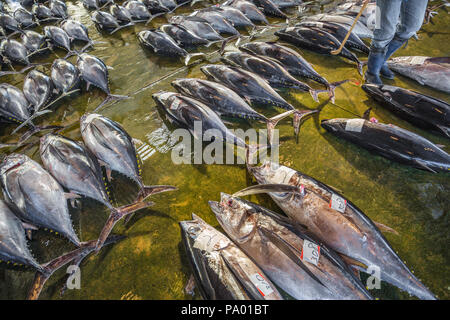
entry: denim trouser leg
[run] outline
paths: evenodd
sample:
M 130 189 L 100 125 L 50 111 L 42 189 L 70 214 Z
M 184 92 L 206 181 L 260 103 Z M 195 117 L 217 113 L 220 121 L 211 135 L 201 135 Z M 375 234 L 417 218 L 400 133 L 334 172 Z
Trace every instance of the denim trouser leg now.
M 424 18 L 428 2 L 428 0 L 404 0 L 401 6 L 400 19 L 400 23 L 397 28 L 396 37 L 403 40 L 407 40 L 413 36 L 421 28 Z
M 374 31 L 374 36 L 372 42 L 372 50 L 374 51 L 383 52 L 387 46 L 394 37 L 396 33 L 403 0 L 377 0 L 376 3 L 378 8 L 377 13 L 381 16 L 378 18 L 379 24 Z

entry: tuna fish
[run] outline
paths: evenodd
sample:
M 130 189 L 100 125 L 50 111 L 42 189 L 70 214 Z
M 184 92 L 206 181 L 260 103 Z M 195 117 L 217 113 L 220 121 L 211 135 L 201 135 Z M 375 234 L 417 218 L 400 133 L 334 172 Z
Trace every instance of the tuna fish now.
M 337 24 L 329 22 L 309 21 L 302 21 L 294 26 L 316 27 L 320 29 L 323 29 L 334 36 L 338 40 L 342 43 L 347 34 L 349 29 L 342 25 Z M 367 54 L 369 55 L 370 49 L 357 35 L 352 32 L 349 37 L 345 43 L 345 47 L 350 50 L 351 49 L 355 49 Z
M 72 194 L 91 198 L 107 206 L 111 213 L 100 235 L 99 240 L 98 248 L 102 247 L 103 243 L 108 236 L 115 224 L 122 218 L 136 211 L 152 205 L 151 202 L 140 201 L 127 206 L 116 208 L 111 205 L 109 194 L 104 183 L 102 171 L 100 166 L 93 154 L 80 143 L 58 135 L 48 134 L 41 138 L 40 151 L 41 158 L 45 167 L 62 186 L 69 190 Z M 159 186 L 154 186 L 152 192 L 155 193 L 163 189 Z
M 270 0 L 251 0 L 257 7 L 262 8 L 263 12 L 268 15 L 271 16 L 279 18 L 287 19 L 286 13 L 285 15 L 276 4 Z
M 334 89 L 340 82 L 331 84 L 324 78 L 314 70 L 312 66 L 296 51 L 288 47 L 272 42 L 249 42 L 239 47 L 240 50 L 254 54 L 274 59 L 288 70 L 289 73 L 293 75 L 313 80 L 326 86 L 330 92 L 330 96 L 332 96 L 332 102 L 334 102 Z
M 125 7 L 115 4 L 111 6 L 110 7 L 110 12 L 113 17 L 121 24 L 127 24 L 132 22 L 132 17 L 129 11 Z
M 0 11 L 0 26 L 4 31 L 17 32 L 21 32 L 21 29 L 18 21 L 12 16 L 6 13 L 1 13 Z
M 223 3 L 239 10 L 249 19 L 253 22 L 256 23 L 260 23 L 268 25 L 269 23 L 267 19 L 263 13 L 260 11 L 256 5 L 249 1 L 243 0 L 231 0 Z
M 43 48 L 46 47 L 47 43 L 45 40 L 45 36 L 42 35 L 36 32 L 31 30 L 26 30 L 21 36 L 22 44 L 24 45 L 27 50 L 28 54 L 28 56 L 30 56 L 35 53 L 41 52 Z
M 260 185 L 251 187 L 235 194 L 237 196 L 263 192 L 269 194 L 297 228 L 306 227 L 308 231 L 324 241 L 329 247 L 339 253 L 346 262 L 356 269 L 364 271 L 370 266 L 380 268 L 381 279 L 423 299 L 436 299 L 433 295 L 411 272 L 397 255 L 379 230 L 394 232 L 391 228 L 372 221 L 357 207 L 333 188 L 298 171 L 267 161 L 261 167 L 248 167 L 251 173 Z
M 193 16 L 186 16 L 181 15 L 177 16 L 173 16 L 169 18 L 169 23 L 181 25 L 199 37 L 205 39 L 209 41 L 214 41 L 223 40 L 223 37 L 213 29 L 209 23 L 205 19 Z
M 388 65 L 390 69 L 412 79 L 417 81 L 422 85 L 426 85 L 438 90 L 450 93 L 450 57 L 434 57 L 436 58 L 420 56 L 408 56 L 406 57 L 398 57 L 388 60 Z
M 148 30 L 139 32 L 137 36 L 139 41 L 143 46 L 152 50 L 157 54 L 164 56 L 173 57 L 183 57 L 185 65 L 189 65 L 188 64 L 192 57 L 200 56 L 204 56 L 204 53 L 196 53 L 192 54 L 188 53 L 185 49 L 181 48 L 174 40 L 165 33 L 159 30 Z
M 138 21 L 149 21 L 152 17 L 151 13 L 149 12 L 147 8 L 142 2 L 138 1 L 127 1 L 124 6 L 129 12 L 133 20 Z
M 0 54 L 5 58 L 11 63 L 18 63 L 23 65 L 27 65 L 27 66 L 31 64 L 29 59 L 28 52 L 27 48 L 21 43 L 13 39 L 3 39 L 0 43 Z
M 337 118 L 339 119 L 322 120 L 321 126 L 336 136 L 341 137 L 379 155 L 394 161 L 432 172 L 449 172 L 450 168 L 450 155 L 430 141 L 419 135 L 391 124 L 374 123 L 363 119 L 351 119 Z
M 180 46 L 185 48 L 194 47 L 201 45 L 205 45 L 209 44 L 209 41 L 203 38 L 196 35 L 182 25 L 172 24 L 164 24 L 159 29 L 168 35 Z
M 96 11 L 92 14 L 91 18 L 92 20 L 98 28 L 102 30 L 107 31 L 111 34 L 123 28 L 124 28 L 134 24 L 130 22 L 127 24 L 121 26 L 118 21 L 114 18 L 114 16 L 109 13 L 101 11 Z
M 302 48 L 308 49 L 321 54 L 331 54 L 331 51 L 337 50 L 341 44 L 334 36 L 324 30 L 313 27 L 289 27 L 275 32 L 275 35 L 282 39 Z M 359 72 L 362 76 L 362 64 L 354 54 L 344 47 L 339 55 L 356 63 Z
M 99 58 L 89 54 L 84 53 L 78 56 L 77 67 L 80 73 L 81 78 L 87 83 L 87 89 L 88 91 L 91 84 L 106 93 L 108 97 L 95 109 L 97 110 L 103 106 L 107 103 L 111 101 L 116 100 L 128 99 L 128 96 L 111 94 L 110 90 L 109 83 L 108 69 L 104 62 Z
M 294 112 L 290 111 L 276 116 L 270 119 L 259 113 L 250 107 L 245 100 L 241 98 L 238 94 L 222 84 L 206 80 L 190 78 L 185 79 L 178 79 L 172 82 L 172 84 L 181 94 L 189 96 L 204 103 L 219 115 L 221 115 L 249 119 L 261 121 L 267 124 L 268 135 L 269 141 L 272 141 L 273 134 L 273 130 L 278 122 L 286 116 Z
M 223 5 L 219 7 L 213 6 L 209 7 L 209 10 L 217 11 L 221 15 L 227 20 L 236 28 L 254 28 L 255 26 L 252 21 L 248 18 L 239 10 L 233 7 L 225 5 Z
M 301 119 L 305 112 L 296 110 L 293 106 L 287 102 L 261 77 L 255 74 L 239 68 L 232 67 L 221 65 L 206 65 L 201 67 L 201 71 L 211 79 L 215 81 L 223 84 L 238 94 L 250 104 L 254 103 L 259 104 L 270 105 L 282 108 L 288 110 L 295 110 L 294 117 L 294 124 L 295 134 L 297 135 L 299 130 Z
M 61 234 L 67 238 L 74 244 L 79 247 L 81 244 L 73 228 L 72 223 L 67 204 L 67 195 L 55 179 L 36 162 L 24 155 L 16 154 L 11 154 L 6 157 L 0 167 L 0 180 L 5 200 L 19 218 L 23 221 L 31 224 L 37 227 L 46 228 Z
M 239 33 L 228 20 L 225 19 L 219 12 L 204 9 L 202 10 L 198 10 L 190 15 L 205 19 L 218 33 L 223 34 L 239 35 Z
M 181 234 L 191 267 L 194 272 L 194 278 L 203 298 L 207 300 L 279 300 L 283 299 L 276 288 L 258 266 L 228 238 L 194 214 L 192 214 L 192 220 L 180 222 Z
M 55 86 L 63 95 L 67 95 L 75 91 L 78 91 L 78 89 L 72 90 L 79 86 L 80 80 L 80 75 L 78 69 L 72 64 L 66 60 L 62 59 L 56 59 L 53 63 L 51 69 L 51 78 Z
M 50 9 L 44 5 L 39 3 L 35 3 L 32 7 L 32 12 L 35 17 L 38 21 L 49 21 L 57 19 L 58 18 L 54 17 Z
M 239 52 L 229 52 L 224 55 L 222 59 L 225 63 L 233 66 L 242 68 L 253 73 L 257 74 L 268 81 L 271 86 L 275 88 L 288 88 L 302 91 L 309 92 L 314 100 L 319 103 L 318 94 L 324 90 L 315 90 L 305 83 L 302 82 L 293 77 L 285 68 L 275 61 L 262 56 Z
M 71 47 L 71 40 L 68 34 L 61 28 L 54 26 L 45 26 L 44 29 L 44 34 L 46 38 L 50 41 L 51 45 L 55 47 L 64 49 L 68 52 L 72 52 Z
M 28 73 L 24 81 L 23 88 L 23 92 L 26 98 L 33 108 L 35 112 L 39 111 L 49 102 L 53 95 L 53 91 L 54 87 L 51 78 L 41 72 L 36 70 L 32 70 L 32 71 Z
M 33 14 L 24 8 L 21 7 L 16 10 L 15 10 L 13 14 L 14 18 L 18 23 L 21 29 L 32 28 L 36 27 L 38 24 L 34 19 L 34 18 Z
M 209 204 L 217 219 L 230 238 L 248 255 L 256 262 L 272 281 L 294 298 L 304 300 L 327 299 L 355 299 L 362 300 L 371 299 L 370 295 L 345 263 L 340 259 L 338 255 L 316 240 L 300 230 L 294 228 L 288 221 L 277 214 L 253 203 L 222 193 L 220 202 L 209 201 Z
M 98 114 L 85 114 L 80 118 L 81 132 L 85 145 L 99 161 L 101 165 L 106 167 L 108 178 L 111 179 L 111 171 L 119 172 L 133 181 L 139 186 L 140 190 L 136 201 L 141 201 L 155 192 L 155 186 L 146 186 L 141 177 L 142 165 L 136 154 L 136 151 L 132 139 L 120 124 Z M 174 190 L 176 187 L 166 186 L 159 186 L 168 190 Z
M 407 89 L 386 85 L 365 84 L 361 87 L 368 95 L 381 104 L 400 117 L 422 128 L 435 130 L 450 139 L 450 105 L 442 100 Z
M 318 14 L 313 16 L 309 16 L 304 20 L 309 21 L 314 21 L 327 22 L 336 23 L 347 27 L 351 27 L 354 22 L 355 18 L 342 15 Z M 353 32 L 360 38 L 373 38 L 373 32 L 365 25 L 358 20 L 353 30 Z
M 75 20 L 67 19 L 63 21 L 62 21 L 60 25 L 61 29 L 63 29 L 72 41 L 81 41 L 86 42 L 92 45 L 96 42 L 92 41 L 89 37 L 89 34 L 87 28 L 82 23 Z

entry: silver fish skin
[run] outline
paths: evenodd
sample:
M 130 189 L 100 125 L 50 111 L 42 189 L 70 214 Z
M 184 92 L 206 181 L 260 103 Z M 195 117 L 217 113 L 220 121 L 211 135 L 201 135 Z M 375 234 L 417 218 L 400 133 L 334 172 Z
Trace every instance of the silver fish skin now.
M 87 42 L 91 42 L 91 40 L 89 37 L 88 31 L 85 25 L 84 25 L 80 22 L 70 19 L 68 19 L 61 22 L 60 26 L 67 34 L 72 40 L 75 40 Z
M 108 76 L 108 71 L 107 67 L 103 61 L 97 57 L 86 53 L 82 53 L 84 54 L 79 55 L 77 62 L 77 67 L 84 81 L 97 87 L 109 95 L 110 95 L 109 81 Z
M 188 16 L 181 15 L 177 16 L 173 16 L 168 19 L 169 23 L 174 24 L 179 24 L 189 30 L 197 36 L 205 39 L 209 41 L 214 41 L 223 40 L 223 37 L 218 33 L 212 27 L 205 19 L 193 16 Z
M 50 10 L 53 16 L 56 17 L 63 19 L 65 19 L 68 17 L 67 8 L 66 4 L 63 2 L 59 0 L 50 0 L 49 7 Z
M 261 103 L 268 105 L 273 105 L 287 110 L 291 110 L 295 109 L 292 105 L 285 101 L 269 84 L 265 79 L 251 72 L 249 72 L 240 68 L 222 65 L 203 65 L 200 69 L 206 76 L 215 81 L 223 84 L 237 93 L 250 103 L 252 102 Z
M 68 34 L 61 28 L 60 27 L 52 26 L 45 26 L 44 29 L 44 33 L 47 38 L 51 40 L 52 44 L 57 47 L 62 48 L 69 52 L 71 51 L 71 41 Z
M 0 260 L 27 265 L 31 266 L 38 270 L 42 269 L 39 264 L 32 255 L 29 249 L 25 235 L 25 231 L 20 220 L 17 218 L 4 201 L 0 200 Z
M 355 18 L 341 15 L 325 14 L 319 14 L 307 17 L 303 20 L 310 21 L 323 21 L 335 23 L 343 25 L 350 27 L 354 23 L 354 19 Z M 373 32 L 365 25 L 361 22 L 359 20 L 354 27 L 353 32 L 360 38 L 373 38 Z
M 30 63 L 28 56 L 28 52 L 26 47 L 21 43 L 16 40 L 12 39 L 3 39 L 0 43 L 0 52 L 3 56 L 7 58 L 12 62 L 14 62 L 25 65 L 29 65 Z
M 201 102 L 177 93 L 162 91 L 152 95 L 152 98 L 166 111 L 171 118 L 188 129 L 196 139 L 203 139 L 197 135 L 200 133 L 194 131 L 194 123 L 201 120 L 202 130 L 201 134 L 204 134 L 208 129 L 217 130 L 221 133 L 223 141 L 239 146 L 243 148 L 247 148 L 247 144 L 228 129 L 218 115 L 206 105 Z
M 44 166 L 60 184 L 73 193 L 81 195 L 98 201 L 106 206 L 111 210 L 113 209 L 106 191 L 101 168 L 93 154 L 80 143 L 62 136 L 53 134 L 47 134 L 40 139 L 40 155 Z
M 346 300 L 362 300 L 371 299 L 370 295 L 348 267 L 336 254 L 303 232 L 295 229 L 285 218 L 256 204 L 222 193 L 220 202 L 209 201 L 209 204 L 221 226 L 232 240 L 261 267 L 271 280 L 295 299 L 304 300 L 314 300 L 318 299 L 325 300 L 333 299 Z M 305 240 L 320 246 L 320 254 L 316 265 L 303 259 L 302 250 Z
M 42 48 L 45 44 L 46 46 L 45 38 L 44 36 L 32 30 L 26 30 L 21 36 L 22 44 L 25 46 L 28 51 L 29 54 L 33 53 L 38 50 Z
M 294 223 L 305 227 L 318 238 L 322 239 L 330 248 L 347 257 L 351 258 L 351 264 L 363 263 L 363 270 L 369 266 L 379 266 L 382 279 L 422 299 L 435 299 L 434 295 L 416 278 L 395 252 L 373 221 L 349 200 L 327 185 L 291 168 L 267 161 L 261 166 L 248 168 L 260 185 L 271 184 L 278 184 L 299 187 L 303 185 L 305 191 L 303 195 L 301 193 L 269 192 L 271 197 L 283 211 Z M 331 198 L 334 195 L 347 202 L 344 213 L 330 208 Z
M 196 215 L 192 213 L 192 220 L 188 221 L 181 221 L 180 225 L 183 242 L 192 268 L 197 285 L 204 299 L 211 300 L 282 300 L 281 296 L 276 288 L 258 266 L 228 238 L 223 234 L 219 232 Z M 258 287 L 261 283 L 265 286 L 261 289 Z
M 418 82 L 422 85 L 426 85 L 438 90 L 448 93 L 450 93 L 450 57 L 437 57 L 415 56 L 406 56 L 404 57 L 396 57 L 389 60 L 387 62 L 390 69 L 414 80 Z
M 249 27 L 251 28 L 255 27 L 255 26 L 252 21 L 248 18 L 239 10 L 233 7 L 224 5 L 219 6 L 221 7 L 210 7 L 210 10 L 215 10 L 221 14 L 226 19 L 236 28 L 245 28 Z
M 63 59 L 56 59 L 53 63 L 51 69 L 51 78 L 56 88 L 60 91 L 64 93 L 68 92 L 79 84 L 80 80 L 80 76 L 78 68 L 71 63 Z
M 256 23 L 260 23 L 268 25 L 269 23 L 267 19 L 260 9 L 254 4 L 252 2 L 244 0 L 231 0 L 224 2 L 224 5 L 228 5 L 239 10 L 248 18 L 253 22 Z
M 208 21 L 213 28 L 220 34 L 224 34 L 239 35 L 239 31 L 234 28 L 233 25 L 218 12 L 204 9 L 193 12 L 190 16 L 194 16 L 202 18 Z
M 23 86 L 23 92 L 28 101 L 30 102 L 33 107 L 35 112 L 39 110 L 49 101 L 53 94 L 53 83 L 50 77 L 41 72 L 36 70 L 31 70 L 25 78 Z
M 36 162 L 25 155 L 19 154 L 11 154 L 6 157 L 0 167 L 0 181 L 5 199 L 12 208 L 17 216 L 23 221 L 28 222 L 38 227 L 47 228 L 62 234 L 77 246 L 81 245 L 80 241 L 74 230 L 68 208 L 66 196 L 63 189 L 55 179 Z
M 140 169 L 135 149 L 131 138 L 127 132 L 118 123 L 98 114 L 85 114 L 80 118 L 81 133 L 85 146 L 94 154 L 97 159 L 106 164 L 112 170 L 121 173 L 135 182 L 142 188 L 144 185 L 140 173 Z

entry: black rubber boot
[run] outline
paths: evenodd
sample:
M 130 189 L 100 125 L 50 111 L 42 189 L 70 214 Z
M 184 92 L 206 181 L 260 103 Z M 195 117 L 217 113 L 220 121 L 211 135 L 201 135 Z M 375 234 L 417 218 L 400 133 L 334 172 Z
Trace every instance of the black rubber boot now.
M 382 66 L 385 61 L 385 50 L 376 49 L 372 47 L 369 54 L 367 64 L 368 68 L 365 74 L 365 79 L 366 83 L 379 84 L 379 85 L 383 84 L 379 76 L 380 74 L 380 70 Z
M 387 47 L 384 62 L 380 70 L 380 74 L 385 78 L 391 80 L 395 78 L 395 74 L 390 70 L 386 62 L 392 55 L 392 54 L 400 48 L 406 41 L 406 40 L 396 37 L 394 37 Z

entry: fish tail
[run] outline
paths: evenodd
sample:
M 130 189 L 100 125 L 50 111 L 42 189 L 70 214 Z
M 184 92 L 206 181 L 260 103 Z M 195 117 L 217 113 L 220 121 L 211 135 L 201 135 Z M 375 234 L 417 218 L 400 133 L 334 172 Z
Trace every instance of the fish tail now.
M 136 202 L 140 202 L 145 200 L 145 199 L 151 195 L 168 191 L 172 191 L 177 190 L 177 188 L 173 186 L 167 185 L 157 185 L 153 186 L 143 186 L 141 190 L 139 192 L 137 197 Z
M 112 208 L 109 216 L 103 228 L 95 245 L 95 252 L 98 252 L 104 245 L 106 240 L 110 234 L 116 223 L 125 217 L 137 211 L 148 207 L 153 205 L 153 202 L 149 202 L 139 201 L 141 202 L 136 202 L 132 204 L 123 206 L 118 208 Z
M 133 22 L 131 22 L 122 26 L 120 26 L 116 28 L 112 31 L 109 33 L 112 34 L 122 29 L 127 27 L 132 26 L 136 23 Z
M 258 164 L 257 163 L 257 156 L 258 152 L 266 150 L 274 146 L 271 145 L 257 144 L 254 145 L 246 145 L 245 151 L 246 153 L 246 163 L 248 171 L 251 172 L 252 165 Z
M 25 121 L 20 124 L 12 133 L 13 134 L 14 134 L 20 130 L 23 127 L 27 125 L 31 125 L 33 127 L 32 131 L 33 130 L 38 127 L 36 127 L 33 125 L 32 120 L 44 114 L 52 112 L 51 110 L 47 110 L 43 111 L 38 111 L 36 112 L 32 115 Z M 34 131 L 33 135 L 35 133 Z
M 275 127 L 278 123 L 281 120 L 285 118 L 291 114 L 296 112 L 294 111 L 296 110 L 290 110 L 273 117 L 266 120 L 267 124 L 268 137 L 270 145 L 272 145 L 273 141 L 273 132 Z
M 64 254 L 41 266 L 35 275 L 33 283 L 28 293 L 27 300 L 37 300 L 46 282 L 50 277 L 53 273 L 62 267 L 73 261 L 77 261 L 79 262 L 85 257 L 95 250 L 97 242 L 97 240 L 93 240 L 86 242 L 82 243 L 80 247 L 70 252 Z M 117 242 L 125 238 L 126 237 L 114 235 L 107 238 L 104 244 L 107 245 Z
M 200 57 L 198 56 L 205 57 L 205 54 L 203 53 L 194 53 L 192 54 L 187 54 L 185 58 L 184 62 L 186 66 L 188 65 L 190 60 L 194 57 Z
M 320 111 L 318 110 L 295 110 L 294 115 L 293 125 L 294 129 L 295 136 L 297 137 L 299 133 L 301 123 L 304 118 L 315 113 L 317 113 Z
M 73 93 L 80 91 L 80 89 L 75 89 L 64 93 L 60 96 L 48 104 L 43 108 L 40 110 L 42 111 L 48 108 L 52 105 L 59 101 L 65 97 L 71 95 Z
M 341 85 L 350 81 L 350 79 L 346 79 L 346 80 L 339 81 L 331 83 L 327 83 L 326 85 L 328 93 L 329 93 L 329 97 L 332 103 L 335 103 L 335 91 L 336 87 L 340 86 Z
M 358 60 L 354 62 L 358 63 L 357 64 L 357 68 L 360 75 L 363 76 L 363 69 L 364 63 Z

